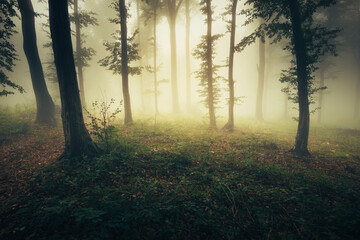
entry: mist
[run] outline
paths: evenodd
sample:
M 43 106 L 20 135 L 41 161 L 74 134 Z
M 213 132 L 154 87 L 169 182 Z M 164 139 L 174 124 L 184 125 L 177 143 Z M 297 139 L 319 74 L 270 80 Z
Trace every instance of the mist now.
M 0 0 L 0 239 L 296 239 L 356 239 L 360 234 L 360 164 L 360 0 L 354 0 L 198 0 Z

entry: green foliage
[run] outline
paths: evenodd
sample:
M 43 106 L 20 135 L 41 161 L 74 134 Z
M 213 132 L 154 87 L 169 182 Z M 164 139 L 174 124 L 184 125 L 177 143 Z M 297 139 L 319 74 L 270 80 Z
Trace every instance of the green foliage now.
M 200 69 L 195 72 L 195 77 L 200 81 L 199 84 L 200 88 L 199 91 L 200 95 L 204 98 L 203 102 L 207 108 L 209 105 L 208 84 L 208 80 L 213 82 L 213 102 L 215 106 L 219 103 L 220 95 L 221 90 L 219 86 L 220 84 L 220 80 L 223 80 L 223 78 L 217 74 L 219 70 L 222 66 L 214 64 L 212 66 L 212 79 L 208 79 L 208 61 L 209 55 L 208 57 L 207 35 L 201 37 L 201 42 L 197 46 L 192 55 L 197 59 L 201 60 Z M 214 59 L 215 55 L 216 55 L 215 48 L 216 41 L 220 39 L 223 35 L 218 34 L 211 37 L 211 44 L 212 54 L 211 58 Z
M 277 157 L 287 155 L 284 149 L 289 148 L 276 138 L 277 146 L 271 134 L 259 134 L 259 129 L 255 127 L 243 134 L 225 134 L 218 132 L 209 133 L 206 128 L 194 125 L 162 123 L 155 132 L 151 125 L 144 122 L 139 122 L 130 127 L 120 126 L 118 131 L 127 132 L 126 136 L 120 136 L 114 151 L 94 159 L 65 159 L 45 168 L 39 169 L 33 176 L 31 183 L 31 194 L 19 196 L 8 203 L 1 213 L 0 224 L 5 230 L 2 239 L 25 239 L 29 237 L 36 239 L 248 239 L 353 239 L 359 235 L 360 214 L 359 209 L 360 199 L 357 177 L 316 168 L 307 168 L 309 164 L 289 158 L 288 162 L 276 162 Z M 334 130 L 322 133 L 324 138 L 340 133 Z M 264 162 L 260 160 L 272 153 L 272 161 Z M 322 159 L 325 163 L 334 157 Z M 360 169 L 354 164 L 355 173 Z
M 20 134 L 25 134 L 29 132 L 32 118 L 35 116 L 35 111 L 34 109 L 30 109 L 19 107 L 18 107 L 14 109 L 4 108 L 0 108 L 0 142 L 1 142 L 10 136 Z
M 113 148 L 116 141 L 117 136 L 115 127 L 111 124 L 117 116 L 121 111 L 119 107 L 110 113 L 112 105 L 115 103 L 115 99 L 112 98 L 108 104 L 105 100 L 101 104 L 97 101 L 93 102 L 92 105 L 93 109 L 93 113 L 91 113 L 85 109 L 91 121 L 87 124 L 90 128 L 90 134 L 95 136 L 106 152 L 109 152 Z
M 100 65 L 101 66 L 105 67 L 113 72 L 113 74 L 122 74 L 121 53 L 121 40 L 120 31 L 116 31 L 116 33 L 112 35 L 115 41 L 113 42 L 105 42 L 104 45 L 106 50 L 110 55 L 107 56 L 99 61 Z M 127 48 L 128 54 L 128 62 L 129 66 L 128 69 L 130 75 L 141 75 L 142 66 L 131 67 L 129 63 L 140 60 L 142 58 L 138 54 L 138 44 L 134 43 L 137 32 L 137 30 L 132 36 L 128 38 L 128 44 Z
M 307 71 L 308 91 L 310 99 L 310 103 L 314 102 L 311 96 L 315 93 L 325 89 L 316 86 L 314 82 L 314 74 L 318 69 L 318 65 L 323 59 L 324 55 L 329 54 L 336 56 L 336 48 L 334 39 L 338 36 L 339 29 L 330 29 L 326 27 L 320 22 L 314 19 L 323 9 L 335 4 L 337 0 L 324 1 L 320 0 L 314 0 L 308 1 L 298 0 L 300 7 L 301 23 L 306 49 L 306 59 Z M 245 25 L 251 24 L 258 19 L 264 18 L 265 22 L 255 29 L 255 31 L 242 39 L 240 43 L 236 46 L 236 51 L 242 51 L 248 46 L 253 43 L 259 38 L 264 41 L 267 36 L 273 43 L 278 43 L 284 39 L 289 40 L 283 49 L 288 51 L 295 57 L 295 47 L 290 18 L 289 1 L 281 0 L 282 1 L 248 0 L 244 4 L 251 6 L 241 12 L 247 17 Z M 297 68 L 294 60 L 292 60 L 292 68 L 283 71 L 279 81 L 289 83 L 290 87 L 284 88 L 282 91 L 288 94 L 289 98 L 295 102 L 298 102 L 297 89 Z
M 6 96 L 10 94 L 14 94 L 14 92 L 6 89 L 7 86 L 22 93 L 25 92 L 23 88 L 9 80 L 8 76 L 6 75 L 6 71 L 12 71 L 12 69 L 15 65 L 14 61 L 17 59 L 16 51 L 13 44 L 11 42 L 11 37 L 16 33 L 15 29 L 15 25 L 12 18 L 17 17 L 16 9 L 15 11 L 16 2 L 13 0 L 2 0 L 0 3 L 0 85 L 4 88 L 0 92 L 0 96 Z

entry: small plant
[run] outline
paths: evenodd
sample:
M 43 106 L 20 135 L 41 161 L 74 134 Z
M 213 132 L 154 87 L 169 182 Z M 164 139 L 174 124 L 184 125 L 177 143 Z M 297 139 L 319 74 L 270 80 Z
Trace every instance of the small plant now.
M 111 112 L 111 106 L 115 103 L 115 99 L 112 98 L 108 104 L 107 100 L 100 103 L 96 101 L 92 103 L 93 111 L 92 115 L 86 108 L 85 110 L 90 118 L 91 122 L 86 125 L 90 127 L 90 134 L 94 135 L 99 141 L 101 145 L 102 144 L 105 151 L 107 152 L 111 151 L 112 141 L 115 135 L 115 127 L 111 124 L 116 117 L 121 111 L 119 107 L 115 109 L 115 110 Z M 122 103 L 120 101 L 120 106 Z

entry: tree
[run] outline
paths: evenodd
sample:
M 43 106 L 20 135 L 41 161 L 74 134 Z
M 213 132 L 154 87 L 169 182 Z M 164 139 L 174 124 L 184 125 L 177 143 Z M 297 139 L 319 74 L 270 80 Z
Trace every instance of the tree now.
M 16 33 L 15 29 L 15 25 L 12 18 L 17 16 L 15 8 L 15 0 L 2 0 L 0 3 L 0 64 L 0 83 L 3 88 L 0 92 L 0 96 L 6 96 L 10 94 L 14 94 L 14 92 L 5 88 L 9 87 L 22 93 L 24 92 L 24 89 L 20 86 L 16 84 L 9 80 L 8 76 L 6 75 L 6 71 L 13 71 L 13 68 L 15 65 L 14 61 L 17 59 L 16 51 L 13 44 L 10 42 L 12 36 Z
M 175 112 L 179 112 L 180 108 L 179 107 L 178 90 L 177 85 L 177 57 L 176 50 L 177 52 L 176 43 L 176 20 L 179 9 L 183 1 L 184 0 L 165 0 L 165 4 L 167 8 L 167 15 L 170 32 L 170 36 L 171 56 L 171 75 L 172 95 L 172 99 L 173 111 Z
M 231 131 L 234 129 L 234 106 L 235 102 L 234 89 L 233 68 L 234 63 L 235 43 L 235 39 L 236 17 L 236 11 L 238 0 L 231 0 L 232 3 L 228 6 L 227 12 L 224 14 L 231 14 L 231 21 L 229 21 L 230 40 L 229 61 L 228 74 L 229 96 L 229 104 L 228 121 L 226 125 L 225 124 L 224 129 L 227 129 Z
M 71 38 L 71 34 L 67 0 L 49 0 L 49 8 L 50 28 L 56 67 L 59 85 L 62 110 L 62 118 L 65 141 L 65 149 L 62 156 L 67 157 L 78 157 L 84 155 L 91 156 L 97 153 L 98 149 L 96 145 L 92 140 L 85 126 L 82 111 L 74 60 Z
M 89 62 L 96 51 L 92 48 L 88 48 L 83 46 L 84 42 L 84 36 L 81 32 L 82 29 L 91 25 L 93 26 L 97 25 L 97 20 L 94 16 L 96 14 L 92 12 L 80 11 L 79 8 L 79 0 L 73 0 L 74 13 L 70 17 L 70 21 L 75 24 L 76 51 L 75 52 L 75 64 L 77 68 L 77 72 L 79 81 L 81 101 L 83 106 L 86 106 L 85 96 L 84 83 L 83 69 L 89 66 L 88 62 Z
M 159 72 L 159 67 L 157 64 L 157 32 L 158 14 L 158 10 L 162 8 L 162 6 L 159 0 L 154 0 L 150 1 L 147 1 L 149 9 L 145 9 L 144 13 L 148 16 L 146 16 L 146 21 L 152 18 L 153 22 L 153 66 L 148 66 L 147 69 L 149 72 L 153 74 L 154 80 L 154 91 L 153 89 L 154 95 L 154 100 L 155 114 L 159 114 L 158 105 L 158 97 L 159 93 L 158 88 L 159 82 L 157 76 L 158 70 Z
M 206 15 L 207 33 L 204 37 L 203 35 L 200 45 L 199 43 L 193 54 L 196 58 L 201 60 L 200 70 L 196 71 L 196 76 L 200 81 L 199 85 L 203 88 L 200 93 L 205 99 L 205 104 L 208 109 L 209 113 L 210 127 L 212 129 L 216 129 L 216 125 L 215 106 L 218 102 L 219 96 L 219 87 L 216 85 L 220 77 L 216 74 L 219 66 L 213 64 L 213 59 L 215 54 L 214 49 L 215 41 L 219 39 L 222 35 L 212 35 L 212 13 L 211 0 L 202 0 L 200 3 L 202 7 L 201 9 L 202 13 Z
M 117 18 L 113 19 L 110 19 L 110 22 L 120 24 L 120 34 L 118 30 L 114 35 L 115 41 L 114 43 L 105 42 L 104 45 L 106 47 L 106 51 L 110 52 L 110 55 L 100 60 L 99 62 L 101 66 L 107 67 L 108 70 L 112 70 L 114 74 L 121 74 L 122 78 L 122 87 L 124 102 L 124 106 L 125 118 L 124 120 L 125 124 L 133 124 L 129 89 L 128 78 L 129 74 L 132 75 L 137 75 L 141 74 L 142 66 L 133 67 L 129 66 L 131 62 L 140 60 L 140 56 L 138 54 L 138 44 L 134 44 L 134 40 L 137 33 L 136 31 L 130 38 L 127 38 L 127 11 L 124 0 L 120 0 L 117 2 L 113 2 L 112 7 L 116 10 L 117 14 Z
M 314 14 L 320 9 L 336 3 L 336 0 L 323 1 L 321 0 L 260 0 L 247 0 L 245 4 L 251 4 L 253 7 L 244 11 L 248 18 L 247 23 L 251 23 L 258 18 L 263 18 L 266 22 L 262 24 L 251 34 L 243 39 L 238 46 L 240 50 L 254 42 L 257 37 L 262 37 L 266 36 L 273 38 L 273 42 L 278 42 L 283 38 L 290 39 L 289 43 L 285 48 L 295 55 L 296 61 L 296 68 L 284 72 L 282 79 L 283 82 L 289 82 L 295 85 L 297 91 L 294 100 L 298 103 L 299 109 L 298 128 L 293 151 L 299 155 L 309 155 L 308 147 L 308 142 L 310 118 L 309 105 L 311 101 L 310 96 L 320 89 L 313 87 L 313 73 L 317 69 L 315 65 L 321 61 L 321 56 L 328 52 L 335 54 L 335 46 L 331 42 L 336 36 L 339 30 L 330 30 L 320 25 L 314 24 Z
M 190 14 L 190 4 L 191 0 L 185 0 L 185 13 L 186 21 L 185 28 L 186 26 L 185 44 L 185 48 L 186 68 L 186 85 L 187 107 L 187 111 L 190 112 L 191 108 L 191 74 L 190 55 L 190 21 L 191 23 Z
M 265 75 L 265 38 L 259 38 L 259 64 L 257 65 L 258 77 L 257 100 L 256 98 L 256 110 L 255 115 L 257 120 L 259 121 L 263 121 L 263 97 L 264 93 Z M 264 19 L 260 19 L 260 24 L 264 24 Z
M 345 45 L 352 55 L 353 61 L 356 65 L 357 72 L 354 74 L 356 82 L 354 88 L 355 93 L 354 110 L 354 119 L 358 121 L 360 118 L 360 30 L 360 1 L 356 0 L 347 0 L 345 1 L 340 1 L 336 8 L 338 12 L 333 18 L 335 18 L 334 22 L 340 23 L 344 28 L 341 41 L 343 45 Z
M 35 94 L 37 107 L 37 111 L 36 118 L 35 122 L 42 124 L 48 124 L 52 125 L 56 124 L 55 113 L 55 106 L 53 101 L 48 91 L 44 75 L 41 61 L 39 55 L 36 41 L 35 20 L 35 13 L 32 5 L 31 0 L 18 0 L 18 5 L 20 10 L 23 36 L 23 46 L 24 50 L 28 63 L 30 71 L 33 88 Z

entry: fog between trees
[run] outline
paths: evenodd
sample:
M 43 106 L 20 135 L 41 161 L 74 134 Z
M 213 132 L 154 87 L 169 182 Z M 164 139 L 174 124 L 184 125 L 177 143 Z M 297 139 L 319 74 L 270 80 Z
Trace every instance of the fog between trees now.
M 339 27 L 343 29 L 339 34 L 338 56 L 329 58 L 331 65 L 325 73 L 325 85 L 327 89 L 323 91 L 321 114 L 321 122 L 328 125 L 355 128 L 359 128 L 359 119 L 355 118 L 355 110 L 357 94 L 358 66 L 354 55 L 355 49 L 350 41 L 346 41 L 348 35 L 360 22 L 355 18 L 334 21 L 331 27 Z M 89 62 L 89 67 L 84 69 L 84 91 L 86 95 L 86 105 L 90 106 L 96 100 L 102 101 L 114 98 L 118 101 L 122 100 L 121 75 L 113 75 L 112 72 L 100 66 L 98 62 L 108 54 L 102 44 L 106 41 L 113 41 L 112 34 L 121 27 L 117 24 L 111 23 L 107 20 L 116 16 L 115 10 L 109 7 L 112 1 L 79 1 L 79 9 L 95 12 L 98 22 L 98 26 L 88 26 L 82 30 L 82 34 L 86 35 L 84 44 L 94 49 L 96 53 Z M 282 70 L 289 68 L 292 57 L 288 52 L 282 50 L 283 42 L 271 45 L 266 40 L 265 47 L 265 57 L 266 61 L 263 100 L 263 117 L 264 121 L 275 120 L 282 120 L 286 115 L 288 120 L 298 115 L 295 104 L 290 101 L 286 102 L 286 95 L 280 90 L 287 85 L 278 81 Z M 258 83 L 259 45 L 258 39 L 255 44 L 248 47 L 242 52 L 234 54 L 234 63 L 235 97 L 241 97 L 241 101 L 235 105 L 234 113 L 235 117 L 255 118 L 256 103 Z M 164 10 L 159 10 L 157 29 L 157 63 L 159 67 L 157 74 L 158 81 L 167 79 L 158 85 L 158 109 L 160 114 L 173 113 L 171 82 L 171 52 L 168 20 L 164 14 Z M 190 6 L 190 34 L 191 98 L 191 113 L 206 117 L 207 111 L 201 102 L 199 80 L 195 78 L 195 71 L 199 70 L 200 61 L 194 58 L 192 54 L 201 40 L 201 36 L 206 34 L 205 15 L 201 14 L 199 3 L 195 1 Z M 18 93 L 1 99 L 1 105 L 5 106 L 22 105 L 36 105 L 27 63 L 22 48 L 22 38 L 21 23 L 19 19 L 14 19 L 18 33 L 11 39 L 19 56 L 13 72 L 8 74 L 9 79 L 25 88 L 26 93 L 22 94 Z M 129 76 L 129 86 L 132 106 L 135 122 L 138 115 L 144 113 L 152 115 L 154 111 L 153 74 L 143 69 L 142 74 L 137 76 Z M 177 78 L 180 112 L 188 113 L 187 105 L 186 82 L 185 40 L 186 26 L 185 6 L 184 1 L 179 9 L 176 22 L 177 66 Z M 213 62 L 218 65 L 226 65 L 229 51 L 230 34 L 226 32 L 226 21 L 221 15 L 229 3 L 226 1 L 212 1 L 213 8 L 213 34 L 223 34 L 214 47 L 216 54 Z M 49 40 L 42 25 L 47 22 L 47 4 L 33 1 L 34 9 L 39 15 L 36 19 L 37 44 L 45 72 L 51 49 L 42 47 Z M 143 16 L 140 20 L 139 32 L 141 39 L 140 48 L 141 62 L 142 66 L 153 65 L 153 24 L 151 19 L 146 21 Z M 227 104 L 228 93 L 226 80 L 219 80 L 221 92 L 216 115 L 222 122 L 226 122 L 228 109 Z M 247 18 L 243 15 L 237 15 L 235 44 L 255 29 L 260 22 L 256 21 L 248 26 L 242 26 Z M 138 27 L 138 21 L 136 1 L 126 1 L 129 5 L 128 36 L 132 35 Z M 57 83 L 51 82 L 46 78 L 50 93 L 56 105 L 60 105 Z M 228 71 L 227 67 L 223 67 L 219 69 L 219 76 L 227 79 Z M 317 92 L 314 96 L 315 103 L 309 107 L 313 110 L 318 107 L 319 96 Z M 244 8 L 243 2 L 239 1 L 237 8 L 237 14 Z M 318 112 L 311 114 L 311 121 L 317 121 Z M 319 82 L 321 69 L 317 72 L 315 82 Z M 76 38 L 73 34 L 73 47 L 75 51 Z M 285 107 L 287 103 L 288 116 L 285 113 Z M 333 8 L 340 8 L 341 2 Z M 75 32 L 75 24 L 70 26 Z M 69 12 L 73 13 L 74 9 L 70 7 Z M 140 15 L 145 12 L 141 8 Z M 142 8 L 146 2 L 141 2 Z M 132 65 L 139 65 L 138 61 Z M 320 15 L 317 20 L 322 20 Z

